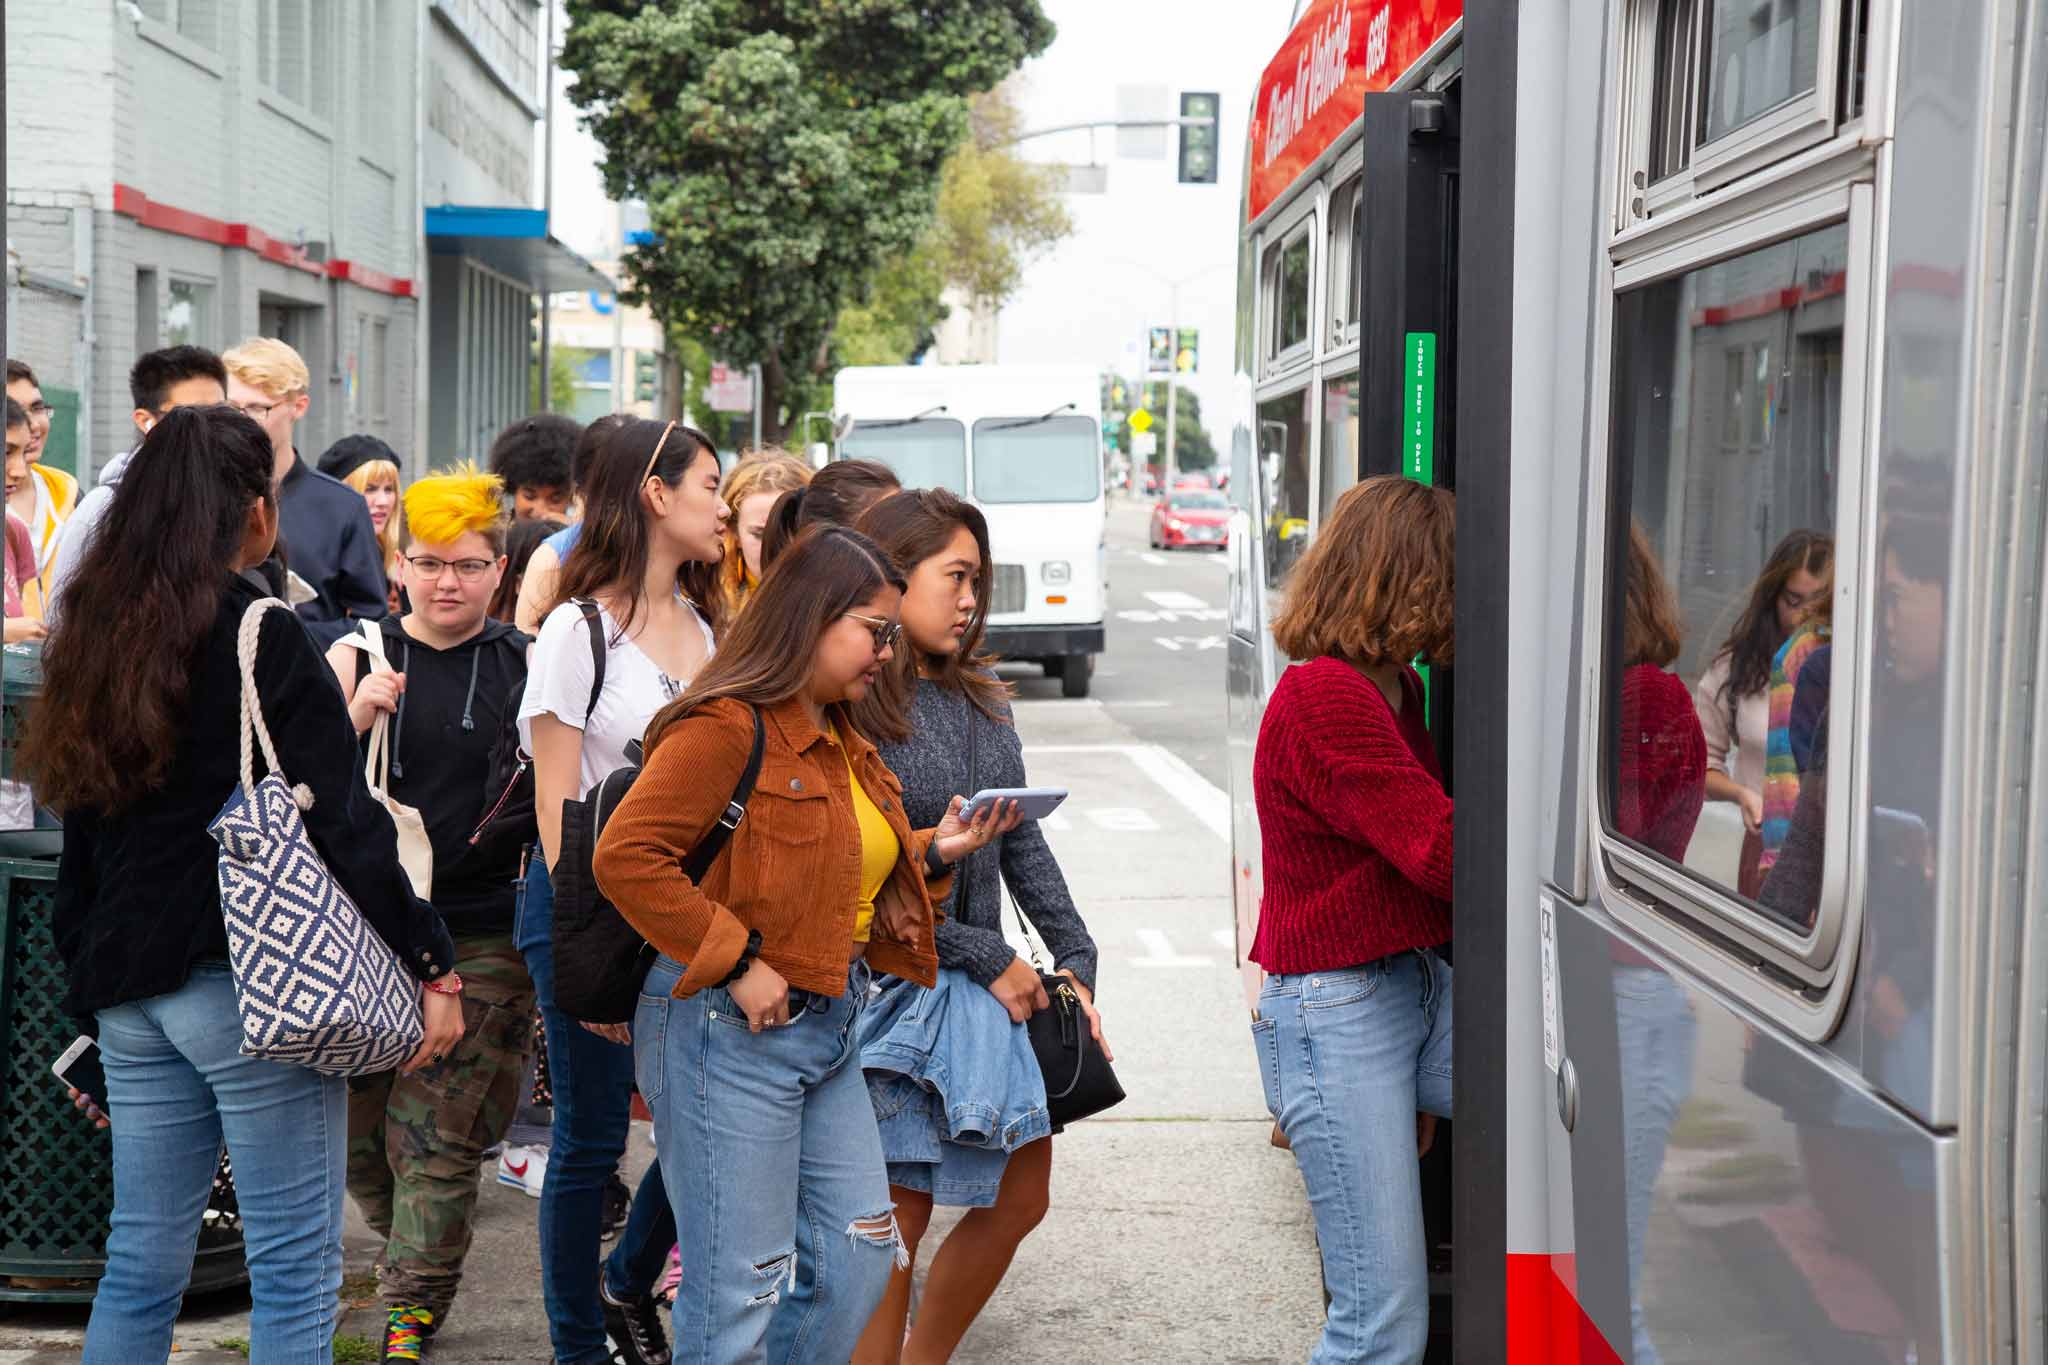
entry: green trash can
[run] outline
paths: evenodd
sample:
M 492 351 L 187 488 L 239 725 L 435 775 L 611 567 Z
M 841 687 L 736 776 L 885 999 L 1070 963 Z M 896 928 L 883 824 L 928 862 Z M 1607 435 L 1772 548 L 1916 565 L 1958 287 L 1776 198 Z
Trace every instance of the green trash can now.
M 62 1085 L 51 1073 L 51 1063 L 77 1037 L 78 1025 L 59 1008 L 68 983 L 51 932 L 61 828 L 0 830 L 0 1302 L 90 1302 L 102 1269 L 113 1192 L 110 1137 L 74 1110 Z M 201 1231 L 191 1284 L 193 1291 L 227 1287 L 246 1281 L 242 1235 L 230 1171 L 224 1154 Z M 0 651 L 0 776 L 10 777 L 23 707 L 39 687 L 38 650 L 9 645 Z M 0 809 L 6 809 L 8 792 L 0 789 Z M 54 826 L 44 813 L 33 824 Z

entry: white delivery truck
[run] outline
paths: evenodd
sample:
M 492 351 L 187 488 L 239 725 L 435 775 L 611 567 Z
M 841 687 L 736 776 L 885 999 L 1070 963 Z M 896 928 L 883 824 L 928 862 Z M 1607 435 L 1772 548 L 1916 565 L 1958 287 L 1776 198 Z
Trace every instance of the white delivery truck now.
M 1007 660 L 1036 662 L 1062 682 L 1065 697 L 1087 696 L 1097 654 L 1104 648 L 1107 589 L 1106 520 L 1098 370 L 1082 366 L 906 366 L 843 368 L 835 382 L 836 458 L 878 461 L 895 471 L 905 487 L 943 487 L 973 501 L 988 519 L 995 570 L 987 647 Z

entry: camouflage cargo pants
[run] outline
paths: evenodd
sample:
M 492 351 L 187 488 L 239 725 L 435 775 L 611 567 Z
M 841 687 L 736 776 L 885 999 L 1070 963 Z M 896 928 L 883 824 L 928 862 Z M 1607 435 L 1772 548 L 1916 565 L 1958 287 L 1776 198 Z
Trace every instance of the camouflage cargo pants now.
M 350 1081 L 347 1188 L 373 1229 L 387 1240 L 378 1268 L 381 1297 L 388 1306 L 422 1306 L 431 1310 L 438 1329 L 453 1301 L 471 1240 L 483 1153 L 501 1139 L 517 1106 L 535 999 L 524 960 L 507 937 L 458 939 L 456 968 L 463 980 L 464 1036 L 445 1060 L 408 1076 L 389 1073 Z

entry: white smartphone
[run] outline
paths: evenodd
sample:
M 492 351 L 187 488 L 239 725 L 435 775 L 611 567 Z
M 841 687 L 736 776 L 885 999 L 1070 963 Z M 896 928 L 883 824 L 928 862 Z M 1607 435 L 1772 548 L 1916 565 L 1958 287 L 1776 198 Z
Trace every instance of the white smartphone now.
M 999 801 L 1016 801 L 1024 819 L 1041 820 L 1055 811 L 1067 799 L 1068 792 L 1063 788 L 1019 788 L 985 789 L 969 798 L 961 813 L 961 819 L 972 822 L 984 808 Z
M 107 1102 L 105 1076 L 97 1043 L 91 1036 L 81 1035 L 54 1061 L 51 1069 L 56 1078 L 85 1095 L 95 1104 L 105 1110 Z

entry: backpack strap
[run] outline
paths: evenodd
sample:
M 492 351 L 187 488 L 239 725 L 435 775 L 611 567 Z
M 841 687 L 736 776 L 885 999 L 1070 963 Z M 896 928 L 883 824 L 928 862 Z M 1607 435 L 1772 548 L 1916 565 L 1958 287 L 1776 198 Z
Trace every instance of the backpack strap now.
M 586 731 L 602 692 L 605 681 L 608 649 L 601 612 L 595 601 L 588 599 L 573 599 L 584 620 L 589 634 L 593 663 L 593 681 L 584 719 L 584 727 Z
M 753 740 L 748 762 L 739 778 L 724 814 L 697 844 L 683 868 L 684 874 L 693 882 L 699 882 L 720 853 L 734 831 L 742 823 L 762 766 L 765 746 L 765 729 L 761 709 L 756 705 L 752 710 L 754 726 Z

